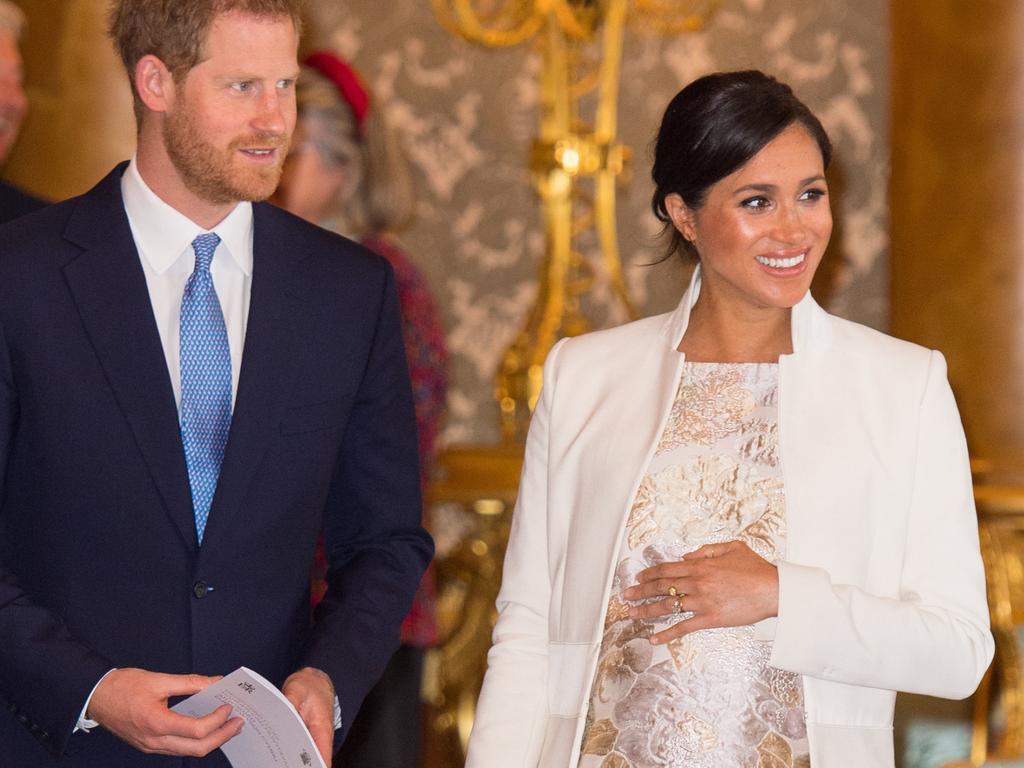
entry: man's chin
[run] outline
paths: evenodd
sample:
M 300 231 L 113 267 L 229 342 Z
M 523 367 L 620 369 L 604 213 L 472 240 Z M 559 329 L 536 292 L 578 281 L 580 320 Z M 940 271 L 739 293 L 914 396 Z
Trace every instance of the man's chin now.
M 281 168 L 270 169 L 257 173 L 250 172 L 243 174 L 237 174 L 219 190 L 202 190 L 207 193 L 202 195 L 207 201 L 218 205 L 243 201 L 256 202 L 263 202 L 270 198 L 276 190 L 281 176 Z
M 237 190 L 241 195 L 238 199 L 254 202 L 261 202 L 270 198 L 277 189 L 282 173 L 283 165 L 272 168 L 265 169 L 255 172 L 249 172 L 239 179 Z

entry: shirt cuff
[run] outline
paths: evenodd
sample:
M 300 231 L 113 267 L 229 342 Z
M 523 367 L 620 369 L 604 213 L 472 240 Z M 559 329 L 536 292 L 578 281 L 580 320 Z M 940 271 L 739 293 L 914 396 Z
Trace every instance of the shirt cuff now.
M 343 724 L 342 720 L 339 700 L 337 696 L 334 697 L 333 718 L 334 729 L 337 730 L 341 729 Z
M 73 733 L 81 731 L 86 733 L 99 725 L 99 723 L 86 717 L 86 715 L 91 699 L 100 683 L 108 675 L 117 669 L 113 668 L 103 675 L 90 692 L 82 709 Z M 337 700 L 336 702 L 336 723 L 338 718 Z

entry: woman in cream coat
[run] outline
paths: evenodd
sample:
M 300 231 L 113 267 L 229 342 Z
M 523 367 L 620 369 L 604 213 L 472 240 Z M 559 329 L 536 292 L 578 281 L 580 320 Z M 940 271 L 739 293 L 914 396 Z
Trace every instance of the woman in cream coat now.
M 657 646 L 745 627 L 769 657 L 767 673 L 790 673 L 802 691 L 783 753 L 795 764 L 824 768 L 885 768 L 893 765 L 892 716 L 896 690 L 958 699 L 972 694 L 993 655 L 965 440 L 941 354 L 828 315 L 807 292 L 832 230 L 824 173 L 832 149 L 818 120 L 783 85 L 755 71 L 703 77 L 679 93 L 666 112 L 655 151 L 655 212 L 667 225 L 675 246 L 700 258 L 689 288 L 675 312 L 557 343 L 545 366 L 543 392 L 533 418 L 498 603 L 499 617 L 469 749 L 467 768 L 577 768 L 585 742 L 609 757 L 596 765 L 641 767 L 624 758 L 611 725 L 595 739 L 591 711 L 610 604 L 628 608 L 628 622 L 649 628 L 642 642 Z M 784 488 L 785 556 L 770 562 L 741 541 L 713 541 L 677 559 L 649 563 L 620 594 L 613 578 L 638 490 L 668 422 L 687 361 L 777 364 L 777 468 Z M 642 766 L 739 765 L 660 754 Z M 742 764 L 765 765 L 764 740 Z

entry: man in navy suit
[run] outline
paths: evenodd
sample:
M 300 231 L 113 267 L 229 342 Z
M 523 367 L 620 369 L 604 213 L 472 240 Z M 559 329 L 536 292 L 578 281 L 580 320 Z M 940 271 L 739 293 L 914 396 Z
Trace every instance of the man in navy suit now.
M 200 719 L 177 715 L 167 705 L 244 664 L 278 684 L 307 723 L 325 760 L 399 642 L 399 628 L 433 547 L 422 529 L 414 420 L 392 273 L 385 260 L 262 202 L 276 186 L 294 123 L 298 13 L 296 0 L 119 0 L 112 13 L 111 31 L 133 82 L 139 126 L 137 154 L 86 194 L 0 226 L 0 764 L 11 768 L 227 765 L 218 748 L 244 725 L 224 707 Z M 328 592 L 310 620 L 308 575 L 319 532 L 324 532 L 329 563 Z

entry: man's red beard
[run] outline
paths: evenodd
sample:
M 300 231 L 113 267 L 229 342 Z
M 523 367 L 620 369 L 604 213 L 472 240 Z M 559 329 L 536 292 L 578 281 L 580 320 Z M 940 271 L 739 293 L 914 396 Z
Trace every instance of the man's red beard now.
M 289 136 L 277 134 L 243 136 L 233 140 L 225 150 L 219 149 L 205 139 L 187 108 L 167 114 L 164 130 L 164 143 L 169 156 L 188 189 L 201 198 L 214 204 L 225 204 L 244 200 L 257 201 L 265 200 L 274 192 L 280 179 L 289 144 Z M 271 165 L 246 167 L 239 153 L 247 149 L 265 149 L 276 150 L 276 161 Z

